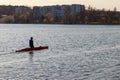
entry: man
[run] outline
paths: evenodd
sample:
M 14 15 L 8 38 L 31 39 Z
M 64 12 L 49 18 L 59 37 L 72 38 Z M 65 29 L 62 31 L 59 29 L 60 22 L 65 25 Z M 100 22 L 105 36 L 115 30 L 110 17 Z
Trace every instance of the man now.
M 33 39 L 33 37 L 31 37 L 29 41 L 29 46 L 30 48 L 34 48 Z

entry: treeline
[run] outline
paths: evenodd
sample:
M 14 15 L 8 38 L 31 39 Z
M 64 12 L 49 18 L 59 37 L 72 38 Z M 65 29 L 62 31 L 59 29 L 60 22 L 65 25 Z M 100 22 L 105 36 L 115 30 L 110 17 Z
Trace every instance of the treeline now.
M 50 24 L 120 24 L 120 12 L 115 8 L 111 11 L 112 10 L 107 10 L 103 9 L 101 10 L 95 9 L 89 6 L 88 9 L 83 9 L 82 11 L 75 14 L 71 14 L 73 13 L 69 10 L 66 10 L 65 14 L 63 16 L 59 17 L 55 17 L 49 12 L 43 15 L 39 14 L 39 12 L 37 12 L 32 8 L 24 6 L 0 6 L 0 23 L 28 23 L 26 24 L 32 23 L 39 24 L 43 23 Z
M 87 10 L 86 9 L 85 18 L 85 23 L 96 24 L 120 24 L 120 12 L 116 10 L 118 9 L 115 7 L 112 11 L 110 10 L 105 10 L 104 8 L 101 10 L 93 8 L 89 6 Z

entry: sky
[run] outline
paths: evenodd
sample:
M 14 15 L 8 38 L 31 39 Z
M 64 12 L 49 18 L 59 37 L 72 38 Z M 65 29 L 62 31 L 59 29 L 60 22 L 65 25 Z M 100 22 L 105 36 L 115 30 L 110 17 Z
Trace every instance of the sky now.
M 0 5 L 17 5 L 32 6 L 43 6 L 52 5 L 56 5 L 71 4 L 81 4 L 86 6 L 87 7 L 90 5 L 95 8 L 97 9 L 101 9 L 105 8 L 106 10 L 110 10 L 108 9 L 113 10 L 115 6 L 119 12 L 120 10 L 120 0 L 0 0 Z

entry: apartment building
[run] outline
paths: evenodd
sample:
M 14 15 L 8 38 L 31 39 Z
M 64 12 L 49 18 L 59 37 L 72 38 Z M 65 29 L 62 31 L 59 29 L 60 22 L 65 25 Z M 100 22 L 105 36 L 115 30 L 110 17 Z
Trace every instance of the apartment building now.
M 35 13 L 38 13 L 43 16 L 48 13 L 51 13 L 53 17 L 63 17 L 67 11 L 68 12 L 69 12 L 74 15 L 78 13 L 81 13 L 85 11 L 85 9 L 84 5 L 74 4 L 72 5 L 59 5 L 49 6 L 45 6 L 37 8 L 34 7 L 33 10 Z

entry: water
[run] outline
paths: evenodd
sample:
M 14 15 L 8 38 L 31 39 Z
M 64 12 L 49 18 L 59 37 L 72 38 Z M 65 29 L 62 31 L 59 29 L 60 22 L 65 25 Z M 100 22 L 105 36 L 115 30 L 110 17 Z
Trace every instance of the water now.
M 38 25 L 32 24 L 0 24 L 0 80 L 120 80 L 120 25 L 116 26 L 98 25 L 92 26 L 94 25 L 42 25 L 36 24 Z M 19 53 L 15 53 L 15 49 L 16 50 L 28 47 L 28 41 L 31 36 L 35 38 L 34 39 L 35 46 L 49 46 L 49 49 L 47 50 L 29 52 Z

